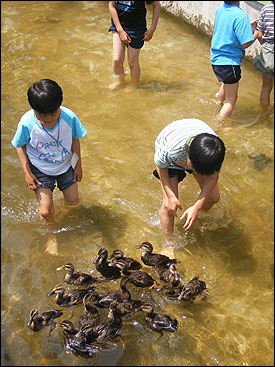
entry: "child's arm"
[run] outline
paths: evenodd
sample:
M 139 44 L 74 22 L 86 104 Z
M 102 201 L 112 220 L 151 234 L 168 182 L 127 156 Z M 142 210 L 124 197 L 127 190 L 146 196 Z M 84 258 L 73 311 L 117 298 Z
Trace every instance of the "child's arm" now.
M 116 2 L 114 1 L 109 1 L 109 11 L 115 25 L 117 31 L 122 42 L 126 43 L 124 44 L 128 44 L 131 42 L 131 38 L 130 37 L 123 29 L 120 23 L 119 19 L 115 5 Z
M 143 41 L 147 41 L 146 42 L 151 40 L 156 29 L 160 13 L 160 9 L 161 9 L 159 1 L 155 1 L 151 4 L 153 5 L 153 10 L 152 23 L 150 29 L 145 32 Z
M 42 185 L 41 184 L 33 173 L 32 173 L 28 163 L 28 160 L 26 152 L 26 145 L 24 145 L 24 146 L 16 148 L 17 153 L 22 167 L 25 175 L 25 180 L 28 188 L 34 190 L 37 188 L 35 184 L 35 182 L 40 185 Z
M 187 216 L 187 218 L 183 228 L 187 231 L 192 227 L 195 222 L 198 215 L 200 209 L 204 209 L 204 204 L 217 184 L 219 175 L 215 174 L 216 175 L 211 175 L 207 177 L 207 179 L 202 188 L 199 196 L 194 205 L 188 208 L 183 214 L 180 218 L 181 219 L 182 219 Z
M 74 169 L 74 182 L 80 182 L 82 179 L 82 171 L 81 158 L 80 143 L 79 139 L 75 138 L 72 138 L 72 153 L 74 153 L 75 152 L 78 156 L 79 158 Z
M 156 169 L 161 181 L 163 188 L 168 199 L 168 210 L 173 216 L 177 216 L 177 209 L 183 210 L 180 202 L 174 192 L 171 186 L 169 177 L 168 172 L 168 168 L 161 168 L 157 166 L 156 165 Z

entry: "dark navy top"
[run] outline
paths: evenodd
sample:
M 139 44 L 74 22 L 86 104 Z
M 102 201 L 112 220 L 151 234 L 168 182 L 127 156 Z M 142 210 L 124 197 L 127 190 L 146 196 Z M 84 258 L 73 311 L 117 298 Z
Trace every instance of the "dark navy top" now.
M 119 20 L 123 29 L 135 30 L 139 32 L 143 33 L 147 30 L 146 25 L 146 14 L 147 10 L 144 3 L 150 4 L 154 1 L 116 1 L 116 9 L 118 14 Z M 111 18 L 112 25 L 109 30 L 116 30 L 113 20 Z

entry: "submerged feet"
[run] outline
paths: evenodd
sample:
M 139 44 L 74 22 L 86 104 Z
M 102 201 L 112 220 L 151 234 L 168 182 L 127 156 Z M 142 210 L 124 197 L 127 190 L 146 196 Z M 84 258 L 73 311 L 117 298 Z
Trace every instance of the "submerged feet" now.
M 46 252 L 52 255 L 57 256 L 58 256 L 58 243 L 55 237 L 54 237 L 52 238 L 51 238 L 47 241 L 46 246 L 45 252 Z

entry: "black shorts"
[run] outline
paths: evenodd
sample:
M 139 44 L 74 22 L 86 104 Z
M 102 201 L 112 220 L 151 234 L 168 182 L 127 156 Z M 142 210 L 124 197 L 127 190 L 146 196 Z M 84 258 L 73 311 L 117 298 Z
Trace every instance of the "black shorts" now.
M 241 67 L 238 65 L 212 65 L 212 68 L 219 82 L 223 82 L 225 84 L 233 84 L 237 82 L 241 79 Z
M 192 170 L 191 169 L 187 169 L 181 168 L 183 169 L 172 168 L 168 168 L 169 179 L 170 178 L 175 177 L 177 174 L 178 178 L 178 182 L 180 182 L 186 177 L 186 173 L 187 171 L 190 175 L 192 172 Z M 156 178 L 160 179 L 160 178 L 156 170 L 155 171 L 154 169 L 153 174 Z
M 130 36 L 131 40 L 130 44 L 127 44 L 126 47 L 130 46 L 133 48 L 137 49 L 141 49 L 144 45 L 144 39 L 143 41 L 144 36 L 144 32 L 143 32 L 132 30 L 125 29 L 125 32 Z M 109 30 L 107 31 L 117 32 L 116 28 L 114 26 L 110 26 Z

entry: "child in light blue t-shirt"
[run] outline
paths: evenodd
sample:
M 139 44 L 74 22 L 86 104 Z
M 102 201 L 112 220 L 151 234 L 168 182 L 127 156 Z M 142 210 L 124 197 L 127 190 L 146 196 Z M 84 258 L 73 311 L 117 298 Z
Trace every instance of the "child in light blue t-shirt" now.
M 218 100 L 223 106 L 218 116 L 221 120 L 231 115 L 236 101 L 239 84 L 241 77 L 241 63 L 245 53 L 245 48 L 249 47 L 254 42 L 253 33 L 256 27 L 256 20 L 251 23 L 246 13 L 239 7 L 241 1 L 224 1 L 224 3 L 217 8 L 215 15 L 213 36 L 211 42 L 211 62 L 213 70 L 219 82 L 223 82 L 218 93 Z
M 18 156 L 24 172 L 26 184 L 28 188 L 35 191 L 36 196 L 39 206 L 40 214 L 47 222 L 52 216 L 54 211 L 53 202 L 53 192 L 56 181 L 58 188 L 62 191 L 66 205 L 75 205 L 79 203 L 77 182 L 80 182 L 82 178 L 82 171 L 79 139 L 86 135 L 86 131 L 76 115 L 68 108 L 61 106 L 63 99 L 62 89 L 56 82 L 49 79 L 43 79 L 32 84 L 28 90 L 28 100 L 32 109 L 25 113 L 21 118 L 14 137 L 11 143 L 16 148 Z

